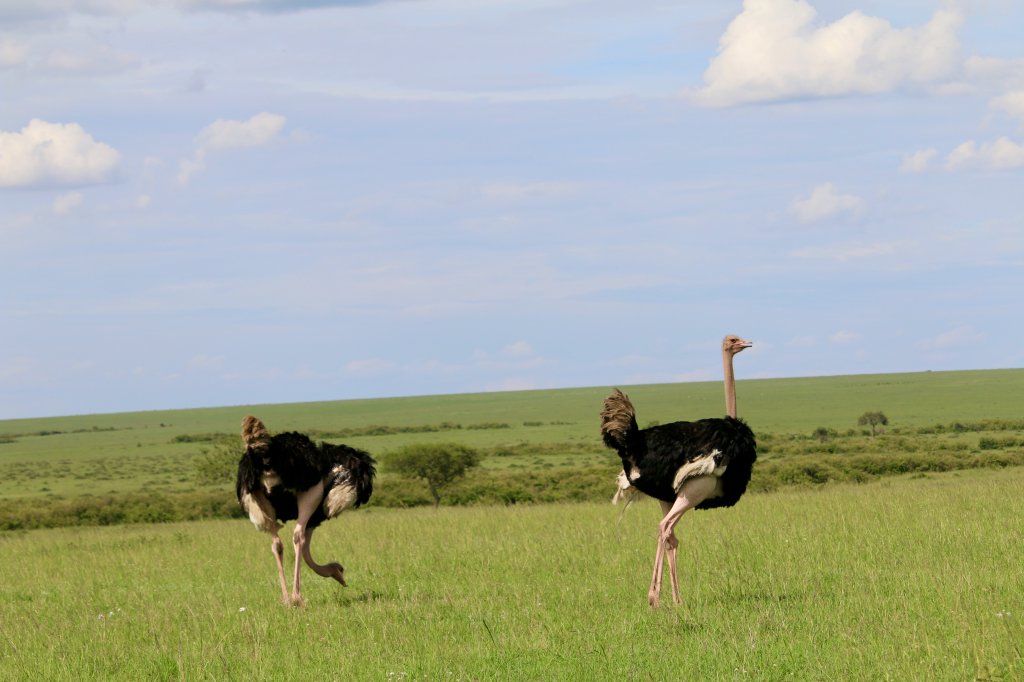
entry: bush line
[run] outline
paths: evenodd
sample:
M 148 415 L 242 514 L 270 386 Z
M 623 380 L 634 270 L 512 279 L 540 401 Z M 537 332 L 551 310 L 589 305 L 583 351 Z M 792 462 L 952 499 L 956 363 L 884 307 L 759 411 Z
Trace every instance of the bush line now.
M 22 530 L 52 527 L 205 520 L 243 517 L 232 490 L 219 489 L 184 493 L 136 493 L 79 498 L 72 500 L 0 500 L 0 530 Z M 769 492 L 791 487 L 814 487 L 835 482 L 862 482 L 900 474 L 1024 466 L 1024 451 L 973 453 L 924 453 L 831 457 L 799 456 L 758 461 L 749 489 L 756 492 Z M 608 502 L 614 490 L 614 467 L 596 469 L 558 467 L 512 471 L 475 470 L 445 490 L 444 505 L 497 505 L 572 502 Z M 379 479 L 369 507 L 407 508 L 434 504 L 424 483 L 383 473 Z

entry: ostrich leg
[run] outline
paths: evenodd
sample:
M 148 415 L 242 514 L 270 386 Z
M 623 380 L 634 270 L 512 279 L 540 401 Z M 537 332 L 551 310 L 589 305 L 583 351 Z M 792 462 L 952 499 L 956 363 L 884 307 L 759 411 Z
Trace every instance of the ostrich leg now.
M 283 543 L 278 534 L 280 525 L 271 533 L 272 537 L 272 552 L 275 558 L 278 572 L 279 582 L 282 594 L 282 599 L 285 604 L 289 603 L 288 591 L 286 581 L 283 563 Z
M 653 608 L 659 607 L 660 602 L 660 594 L 663 572 L 663 567 L 665 551 L 665 543 L 659 535 L 655 558 L 651 585 L 649 589 L 648 597 L 649 605 Z
M 312 487 L 297 494 L 298 517 L 293 533 L 293 544 L 295 552 L 295 558 L 293 582 L 291 601 L 293 605 L 302 606 L 304 601 L 301 595 L 300 569 L 303 554 L 309 554 L 308 546 L 310 535 L 306 528 L 308 521 L 322 501 L 324 488 L 322 480 Z
M 289 599 L 283 563 L 283 544 L 279 536 L 281 526 L 276 520 L 276 513 L 262 487 L 242 496 L 241 501 L 244 508 L 257 528 L 267 533 L 271 536 L 272 545 L 271 549 L 277 566 L 279 582 L 284 603 L 288 605 Z
M 666 550 L 669 566 L 673 600 L 673 604 L 679 604 L 681 601 L 679 593 L 679 585 L 677 571 L 677 555 L 678 541 L 673 531 L 666 543 Z M 671 509 L 672 505 L 664 501 L 660 501 L 663 513 L 663 515 L 667 515 Z
M 678 602 L 678 580 L 676 574 L 675 548 L 678 544 L 674 534 L 674 527 L 685 512 L 697 506 L 713 492 L 717 483 L 715 476 L 700 476 L 686 481 L 682 486 L 678 495 L 659 525 L 658 545 L 652 582 L 648 596 L 649 604 L 653 607 L 659 606 L 665 550 L 670 551 L 669 558 L 670 568 L 674 591 L 674 599 Z

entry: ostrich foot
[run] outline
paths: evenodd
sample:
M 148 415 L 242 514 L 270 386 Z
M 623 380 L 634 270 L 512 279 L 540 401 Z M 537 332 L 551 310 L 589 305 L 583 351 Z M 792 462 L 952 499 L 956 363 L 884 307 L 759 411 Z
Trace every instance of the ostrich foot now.
M 290 604 L 287 605 L 298 607 L 305 607 L 305 601 L 301 594 L 293 594 L 291 597 Z

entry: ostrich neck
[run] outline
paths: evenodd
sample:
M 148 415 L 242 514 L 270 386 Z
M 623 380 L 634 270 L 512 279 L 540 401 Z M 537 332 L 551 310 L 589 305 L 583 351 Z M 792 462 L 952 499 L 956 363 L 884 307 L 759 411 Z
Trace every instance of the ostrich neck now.
M 737 418 L 737 410 L 735 384 L 735 380 L 732 361 L 733 355 L 728 352 L 723 352 L 724 383 L 725 385 L 725 396 L 727 415 L 733 418 Z

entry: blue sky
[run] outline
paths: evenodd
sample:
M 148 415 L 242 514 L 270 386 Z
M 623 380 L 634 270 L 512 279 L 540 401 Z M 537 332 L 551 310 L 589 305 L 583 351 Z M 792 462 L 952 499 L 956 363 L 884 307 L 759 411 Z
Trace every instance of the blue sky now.
M 1007 0 L 872 2 L 817 0 L 626 2 L 622 0 L 383 0 L 378 2 L 226 0 L 0 0 L 0 418 L 236 404 L 719 379 L 719 338 L 737 332 L 757 344 L 736 361 L 739 378 L 1011 367 L 1024 365 L 1020 295 L 1024 285 L 1024 4 Z

